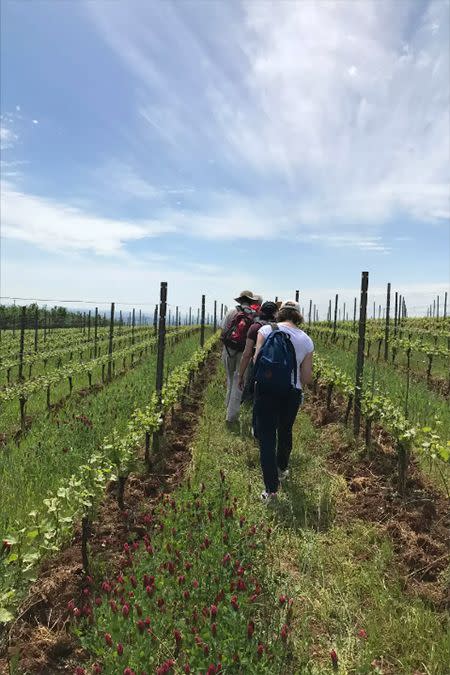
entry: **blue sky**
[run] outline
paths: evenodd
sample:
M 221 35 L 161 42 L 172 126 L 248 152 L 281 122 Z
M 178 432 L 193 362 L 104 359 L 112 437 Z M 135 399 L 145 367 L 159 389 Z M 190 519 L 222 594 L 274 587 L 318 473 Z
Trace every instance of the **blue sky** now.
M 450 283 L 449 193 L 449 2 L 443 1 L 256 2 L 95 0 L 74 2 L 4 0 L 1 4 L 2 296 L 81 298 L 139 303 L 155 302 L 159 280 L 168 280 L 171 304 L 196 305 L 201 292 L 226 303 L 242 288 L 287 298 L 300 288 L 304 302 L 312 296 L 323 311 L 331 294 L 337 291 L 351 300 L 363 269 L 369 270 L 372 296 L 379 303 L 388 280 L 420 311 Z

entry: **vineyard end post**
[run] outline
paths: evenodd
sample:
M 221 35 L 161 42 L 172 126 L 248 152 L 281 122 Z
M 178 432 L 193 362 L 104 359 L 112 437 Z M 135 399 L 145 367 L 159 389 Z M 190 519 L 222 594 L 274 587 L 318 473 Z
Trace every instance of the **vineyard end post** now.
M 356 373 L 355 388 L 353 429 L 355 438 L 359 435 L 361 423 L 361 410 L 364 364 L 365 341 L 367 312 L 367 296 L 369 275 L 368 272 L 362 272 L 361 287 L 360 314 L 359 319 L 358 346 L 356 368 Z

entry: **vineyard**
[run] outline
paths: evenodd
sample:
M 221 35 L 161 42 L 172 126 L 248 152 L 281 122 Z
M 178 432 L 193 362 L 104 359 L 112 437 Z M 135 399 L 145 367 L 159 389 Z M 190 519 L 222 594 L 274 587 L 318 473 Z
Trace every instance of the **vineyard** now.
M 243 403 L 239 429 L 225 426 L 225 377 L 222 365 L 219 325 L 228 307 L 215 301 L 208 315 L 204 295 L 198 313 L 167 305 L 167 284 L 161 284 L 160 301 L 148 318 L 132 309 L 126 322 L 113 303 L 109 311 L 45 312 L 35 306 L 0 310 L 0 673 L 102 673 L 106 675 L 250 673 L 317 675 L 323 673 L 446 675 L 450 661 L 449 621 L 450 555 L 450 318 L 435 305 L 423 318 L 408 316 L 405 299 L 396 297 L 394 312 L 390 315 L 390 285 L 385 306 L 367 317 L 367 278 L 363 275 L 359 313 L 355 298 L 353 321 L 336 298 L 323 322 L 310 299 L 303 327 L 315 344 L 313 380 L 295 426 L 290 475 L 275 505 L 260 504 L 259 449 L 251 433 L 251 407 Z

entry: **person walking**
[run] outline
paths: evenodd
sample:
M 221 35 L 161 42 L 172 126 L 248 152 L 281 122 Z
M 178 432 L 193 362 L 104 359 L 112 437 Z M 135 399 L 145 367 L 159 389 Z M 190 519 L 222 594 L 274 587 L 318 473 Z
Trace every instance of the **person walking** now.
M 226 410 L 226 422 L 230 425 L 238 421 L 242 392 L 238 387 L 239 365 L 245 348 L 247 333 L 256 315 L 255 309 L 251 307 L 258 299 L 252 292 L 244 289 L 235 300 L 237 304 L 235 308 L 229 311 L 225 317 L 223 322 L 221 339 L 223 344 L 223 350 L 222 357 L 227 377 Z
M 289 461 L 292 448 L 292 430 L 298 411 L 303 399 L 303 387 L 312 381 L 312 374 L 314 345 L 311 339 L 300 327 L 303 322 L 298 302 L 286 301 L 281 306 L 276 317 L 277 322 L 263 326 L 258 331 L 254 360 L 255 364 L 255 392 L 254 409 L 255 429 L 260 447 L 260 458 L 265 488 L 261 495 L 262 501 L 267 501 L 275 497 L 281 481 L 287 478 Z
M 275 321 L 275 316 L 278 308 L 276 302 L 266 301 L 261 306 L 259 313 L 255 318 L 247 333 L 246 345 L 240 362 L 238 383 L 242 393 L 242 401 L 253 401 L 254 380 L 253 375 L 253 358 L 259 329 L 263 326 Z

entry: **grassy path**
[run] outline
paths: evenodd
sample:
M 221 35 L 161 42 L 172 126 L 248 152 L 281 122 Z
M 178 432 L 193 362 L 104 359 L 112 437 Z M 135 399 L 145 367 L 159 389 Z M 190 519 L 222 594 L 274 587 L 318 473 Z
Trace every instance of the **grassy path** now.
M 267 572 L 285 583 L 287 574 L 294 599 L 294 661 L 291 672 L 314 674 L 333 672 L 329 651 L 335 648 L 339 661 L 339 672 L 356 674 L 377 673 L 402 675 L 423 674 L 445 675 L 450 661 L 450 635 L 448 617 L 403 591 L 399 571 L 394 561 L 390 542 L 373 526 L 356 519 L 339 525 L 335 515 L 337 504 L 349 498 L 344 478 L 329 471 L 326 459 L 331 450 L 326 431 L 314 428 L 309 417 L 302 411 L 295 428 L 294 449 L 291 462 L 291 477 L 276 506 L 264 507 L 257 499 L 262 488 L 257 447 L 248 435 L 249 415 L 244 415 L 241 434 L 237 435 L 224 429 L 224 384 L 221 369 L 208 388 L 205 407 L 194 449 L 192 473 L 200 480 L 208 481 L 208 477 L 223 469 L 244 513 L 252 520 L 266 519 L 274 528 L 266 556 L 272 569 Z

